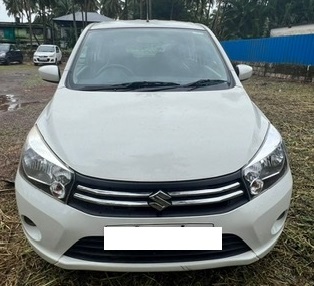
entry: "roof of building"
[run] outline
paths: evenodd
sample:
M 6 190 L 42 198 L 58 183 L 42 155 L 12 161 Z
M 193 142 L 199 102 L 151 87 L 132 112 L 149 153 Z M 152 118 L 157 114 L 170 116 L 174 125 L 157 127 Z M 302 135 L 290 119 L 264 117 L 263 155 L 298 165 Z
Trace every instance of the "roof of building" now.
M 314 32 L 314 24 L 305 24 L 307 25 L 302 25 L 287 27 L 277 28 L 271 29 L 270 34 L 271 37 L 275 37 L 292 35 L 307 34 L 313 34 Z
M 87 22 L 91 23 L 94 22 L 112 21 L 113 19 L 110 18 L 103 15 L 101 15 L 95 12 L 87 12 Z M 61 22 L 59 23 L 66 22 L 73 22 L 73 14 L 70 14 L 66 15 L 52 19 L 56 22 Z M 78 22 L 82 22 L 82 12 L 76 12 L 75 15 L 75 20 Z M 83 17 L 85 18 L 85 12 L 83 12 Z M 85 19 L 83 20 L 85 21 Z

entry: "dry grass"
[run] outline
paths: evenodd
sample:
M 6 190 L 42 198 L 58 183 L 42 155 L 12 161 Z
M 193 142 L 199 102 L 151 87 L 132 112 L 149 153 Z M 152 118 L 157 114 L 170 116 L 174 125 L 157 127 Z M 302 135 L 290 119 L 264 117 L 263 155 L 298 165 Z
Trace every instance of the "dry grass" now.
M 147 286 L 158 285 L 217 285 L 298 285 L 307 286 L 314 285 L 314 229 L 314 185 L 313 181 L 314 165 L 314 84 L 306 84 L 286 82 L 270 79 L 255 77 L 245 83 L 247 89 L 254 100 L 257 104 L 280 130 L 284 138 L 289 152 L 294 181 L 294 189 L 292 202 L 285 230 L 274 250 L 263 259 L 251 265 L 219 269 L 188 272 L 160 273 L 117 273 L 74 271 L 63 270 L 47 263 L 36 255 L 30 248 L 22 232 L 17 213 L 13 186 L 2 179 L 13 179 L 18 162 L 20 149 L 28 131 L 45 104 L 30 105 L 15 112 L 0 114 L 0 266 L 0 285 L 48 285 L 52 286 L 61 285 L 143 285 Z M 19 93 L 25 98 L 42 97 L 44 92 L 48 93 L 43 96 L 47 99 L 53 92 L 54 86 L 38 82 L 34 77 L 33 67 L 28 67 L 23 66 L 23 70 L 32 70 L 29 74 L 15 82 L 19 86 L 13 85 L 10 93 Z M 0 77 L 4 76 L 9 77 L 10 72 L 0 66 Z M 11 72 L 15 72 L 19 67 L 9 67 Z M 36 84 L 36 88 L 28 91 L 32 84 Z

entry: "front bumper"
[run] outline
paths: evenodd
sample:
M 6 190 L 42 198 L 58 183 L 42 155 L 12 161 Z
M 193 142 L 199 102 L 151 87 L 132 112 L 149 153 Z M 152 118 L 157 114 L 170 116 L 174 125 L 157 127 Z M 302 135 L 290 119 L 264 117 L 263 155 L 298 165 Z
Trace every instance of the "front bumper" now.
M 7 63 L 7 59 L 4 57 L 0 57 L 0 63 L 2 64 Z
M 54 63 L 56 62 L 56 58 L 52 57 L 43 58 L 35 57 L 33 59 L 33 63 L 40 64 L 50 63 Z
M 136 272 L 155 271 L 173 271 L 192 270 L 249 264 L 256 261 L 265 255 L 273 248 L 282 232 L 290 202 L 292 190 L 292 179 L 290 169 L 286 174 L 270 189 L 251 201 L 234 210 L 224 214 L 183 217 L 151 218 L 101 217 L 86 214 L 54 199 L 40 191 L 30 184 L 18 173 L 15 182 L 17 203 L 24 231 L 33 249 L 43 258 L 49 262 L 63 268 L 70 269 L 112 271 L 132 271 Z M 64 253 L 83 237 L 102 236 L 104 227 L 112 225 L 167 224 L 190 224 L 198 223 L 211 224 L 217 227 L 222 227 L 222 232 L 238 236 L 248 245 L 251 250 L 239 255 L 219 259 L 163 263 L 118 263 L 98 262 L 75 259 L 64 255 Z M 35 225 L 29 224 L 30 219 Z

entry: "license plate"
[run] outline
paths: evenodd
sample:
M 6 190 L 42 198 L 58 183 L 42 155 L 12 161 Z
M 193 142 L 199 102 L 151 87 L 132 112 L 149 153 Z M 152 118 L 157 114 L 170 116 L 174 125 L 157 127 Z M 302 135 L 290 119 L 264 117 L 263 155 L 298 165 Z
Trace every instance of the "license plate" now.
M 222 227 L 213 227 L 212 225 L 192 224 L 188 224 L 183 227 L 180 225 L 138 225 L 138 227 L 134 226 L 110 226 L 104 227 L 104 249 L 107 250 L 222 250 Z

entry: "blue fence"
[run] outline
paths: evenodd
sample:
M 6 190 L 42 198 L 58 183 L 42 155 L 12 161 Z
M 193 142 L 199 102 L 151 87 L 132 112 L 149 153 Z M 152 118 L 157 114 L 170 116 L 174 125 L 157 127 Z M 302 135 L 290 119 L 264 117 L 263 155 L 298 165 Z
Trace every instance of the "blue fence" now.
M 305 35 L 298 35 L 282 37 L 245 40 L 223 41 L 221 43 L 229 57 L 233 61 L 253 62 L 274 63 L 288 64 L 307 65 L 314 65 L 314 34 L 309 34 Z

